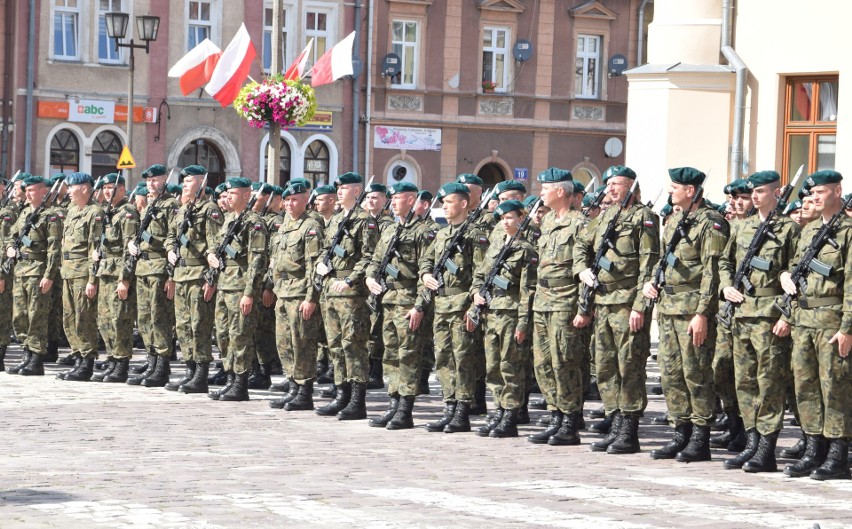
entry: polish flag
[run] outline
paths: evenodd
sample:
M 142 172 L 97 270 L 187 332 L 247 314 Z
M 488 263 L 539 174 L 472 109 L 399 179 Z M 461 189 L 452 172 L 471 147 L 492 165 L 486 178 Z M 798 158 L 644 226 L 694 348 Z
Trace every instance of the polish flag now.
M 352 52 L 356 32 L 353 32 L 344 39 L 334 46 L 315 62 L 311 71 L 312 79 L 311 83 L 313 87 L 331 83 L 342 77 L 353 74 L 352 59 Z
M 294 61 L 284 74 L 284 78 L 287 80 L 300 80 L 304 72 L 305 66 L 309 58 L 314 39 L 312 38 L 308 43 L 306 47 Z
M 168 77 L 179 78 L 180 89 L 185 96 L 202 87 L 209 81 L 216 66 L 221 56 L 221 51 L 210 39 L 205 39 L 179 60 L 168 72 Z
M 244 81 L 247 77 L 253 60 L 256 56 L 256 52 L 244 23 L 222 54 L 216 67 L 212 74 L 209 84 L 205 87 L 205 91 L 220 103 L 224 107 L 230 105 L 236 97 Z

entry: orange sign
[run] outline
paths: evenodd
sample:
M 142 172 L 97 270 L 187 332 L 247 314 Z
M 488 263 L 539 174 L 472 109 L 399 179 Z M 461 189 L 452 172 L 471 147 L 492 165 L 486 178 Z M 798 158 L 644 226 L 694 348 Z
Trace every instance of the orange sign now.
M 42 118 L 49 118 L 65 120 L 69 120 L 69 103 L 66 101 L 37 101 L 37 117 Z M 134 106 L 133 121 L 137 123 L 155 123 L 157 118 L 157 109 L 153 107 Z M 126 122 L 127 116 L 127 105 L 115 105 L 114 122 L 118 123 L 122 123 Z
M 67 120 L 69 116 L 69 107 L 68 102 L 38 101 L 37 112 L 37 117 L 62 119 Z

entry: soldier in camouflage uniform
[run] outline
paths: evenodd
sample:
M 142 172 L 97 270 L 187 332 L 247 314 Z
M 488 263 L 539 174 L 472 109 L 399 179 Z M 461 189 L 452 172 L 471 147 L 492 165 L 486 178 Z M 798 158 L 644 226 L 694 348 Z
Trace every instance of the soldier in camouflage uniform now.
M 419 261 L 429 250 L 434 234 L 423 220 L 408 212 L 413 212 L 418 190 L 413 184 L 402 182 L 391 187 L 391 208 L 399 223 L 383 232 L 366 271 L 366 286 L 379 303 L 379 298 L 384 312 L 383 337 L 385 346 L 384 359 L 384 373 L 388 382 L 389 410 L 382 416 L 370 420 L 370 426 L 384 426 L 390 430 L 413 428 L 412 411 L 420 380 L 423 332 L 424 309 L 417 302 L 418 265 Z M 377 280 L 381 274 L 386 276 L 387 289 Z M 390 246 L 391 241 L 398 232 L 400 236 L 395 247 Z M 383 271 L 385 256 L 390 257 Z
M 791 280 L 789 271 L 781 274 L 781 283 L 787 294 L 799 296 L 792 333 L 795 346 L 792 360 L 797 402 L 802 426 L 806 436 L 806 450 L 801 460 L 785 468 L 785 474 L 794 477 L 807 476 L 819 480 L 851 479 L 848 458 L 849 441 L 852 436 L 852 369 L 848 355 L 852 347 L 852 259 L 849 252 L 852 247 L 852 221 L 844 215 L 833 235 L 836 245 L 824 244 L 816 255 L 817 264 L 812 260 L 804 291 Z M 843 207 L 840 172 L 824 170 L 810 175 L 807 180 L 815 204 L 822 209 L 821 222 L 811 222 L 802 231 L 792 264 L 798 264 L 819 230 Z
M 93 376 L 93 380 L 99 380 L 110 383 L 123 383 L 127 381 L 129 364 L 132 354 L 132 340 L 137 308 L 135 278 L 125 267 L 126 247 L 139 230 L 139 212 L 127 199 L 124 178 L 115 172 L 104 176 L 102 189 L 105 201 L 104 226 L 101 240 L 93 255 L 99 285 L 98 306 L 98 326 L 104 340 L 109 361 L 104 371 Z
M 170 382 L 165 385 L 166 390 L 188 393 L 206 393 L 208 389 L 208 378 L 209 366 L 212 361 L 212 336 L 214 325 L 215 288 L 205 282 L 203 275 L 206 268 L 206 255 L 209 249 L 214 248 L 224 219 L 219 207 L 205 196 L 201 187 L 208 170 L 198 165 L 191 165 L 182 169 L 183 189 L 180 198 L 181 205 L 175 217 L 165 243 L 175 285 L 174 303 L 177 337 L 181 344 L 181 351 L 186 367 L 185 375 L 176 382 Z
M 324 233 L 322 224 L 307 212 L 308 188 L 299 182 L 288 186 L 284 191 L 285 220 L 270 249 L 271 259 L 270 268 L 277 298 L 275 319 L 279 353 L 283 369 L 289 380 L 289 394 L 283 398 L 270 401 L 270 407 L 288 410 L 313 410 L 312 390 L 316 372 L 318 321 L 320 293 L 313 286 L 314 264 L 320 255 Z M 363 417 L 367 413 L 362 404 Z M 348 413 L 346 408 L 339 413 Z M 350 406 L 356 405 L 350 399 Z
M 272 365 L 278 355 L 276 348 L 276 325 L 275 321 L 276 315 L 275 305 L 276 301 L 271 282 L 265 282 L 260 301 L 257 306 L 258 319 L 255 337 L 256 358 L 253 364 L 249 379 L 249 389 L 269 389 L 271 382 L 271 375 Z M 272 236 L 276 230 L 276 225 L 280 225 L 280 216 L 270 207 L 274 198 L 274 186 L 260 182 L 252 182 L 252 191 L 261 190 L 253 209 L 264 221 L 268 233 Z
M 775 450 L 778 434 L 783 425 L 785 396 L 790 369 L 791 340 L 790 335 L 791 319 L 782 315 L 771 301 L 781 293 L 779 274 L 791 266 L 800 227 L 789 218 L 777 216 L 770 227 L 773 235 L 762 244 L 752 262 L 752 271 L 748 278 L 755 290 L 746 294 L 733 287 L 734 277 L 760 224 L 778 205 L 780 177 L 776 171 L 762 171 L 749 176 L 748 183 L 752 191 L 751 200 L 759 214 L 734 223 L 728 243 L 720 263 L 722 294 L 727 301 L 737 304 L 732 323 L 735 379 L 739 406 L 747 433 L 747 446 L 737 457 L 725 461 L 725 469 L 741 468 L 748 472 L 776 471 Z
M 12 332 L 12 275 L 4 273 L 0 267 L 0 372 L 5 371 L 5 365 L 4 361 Z M 5 248 L 12 243 L 14 226 L 20 211 L 18 203 L 14 199 L 13 195 L 14 191 L 11 186 L 15 186 L 15 182 L 9 182 L 5 179 L 0 179 L 0 196 L 4 197 L 2 206 L 0 206 L 0 248 Z
M 376 312 L 370 312 L 370 337 L 368 343 L 370 371 L 367 389 L 384 389 L 383 370 L 384 345 L 382 337 L 383 317 L 383 311 L 380 304 Z M 386 211 L 389 201 L 389 192 L 384 184 L 372 183 L 366 194 L 363 207 L 373 218 L 377 224 L 380 236 L 388 227 L 393 227 L 395 218 Z
M 650 279 L 659 254 L 659 236 L 658 219 L 652 211 L 632 198 L 622 211 L 620 207 L 637 177 L 634 171 L 627 167 L 615 166 L 607 182 L 607 194 L 613 206 L 609 207 L 582 232 L 574 249 L 574 272 L 587 287 L 593 288 L 596 280 L 601 283 L 594 296 L 594 341 L 596 380 L 603 400 L 606 414 L 612 418 L 612 425 L 608 435 L 601 441 L 592 444 L 592 451 L 606 451 L 611 454 L 635 453 L 639 451 L 638 427 L 639 419 L 647 404 L 645 385 L 646 378 L 647 342 L 645 335 L 645 302 L 640 289 Z M 610 220 L 621 211 L 613 238 L 604 256 L 609 260 L 608 266 L 602 266 L 597 278 L 591 269 L 597 249 L 608 242 L 603 240 Z M 584 311 L 581 294 L 581 308 L 574 320 L 575 327 L 584 327 L 592 323 L 592 314 Z
M 653 459 L 676 459 L 681 462 L 710 461 L 710 426 L 715 418 L 715 394 L 713 389 L 712 348 L 715 342 L 715 315 L 718 309 L 717 295 L 719 288 L 718 261 L 725 247 L 729 233 L 728 224 L 716 210 L 703 203 L 700 187 L 706 178 L 704 173 L 690 167 L 669 169 L 671 203 L 682 211 L 668 221 L 663 236 L 663 246 L 668 250 L 674 238 L 678 238 L 676 244 L 664 258 L 667 263 L 663 284 L 645 283 L 643 293 L 647 299 L 658 300 L 657 311 L 660 339 L 658 358 L 669 418 L 675 430 L 672 442 L 650 453 Z M 676 232 L 683 215 L 688 219 L 681 234 Z
M 53 283 L 58 277 L 61 255 L 62 222 L 59 217 L 44 210 L 33 220 L 32 228 L 26 234 L 20 233 L 28 218 L 47 197 L 49 192 L 41 176 L 28 176 L 21 180 L 21 187 L 24 191 L 28 205 L 23 207 L 13 228 L 14 238 L 7 247 L 5 264 L 10 258 L 17 259 L 17 263 L 14 267 L 13 292 L 13 326 L 16 336 L 21 343 L 24 351 L 23 360 L 19 365 L 8 369 L 9 374 L 44 375 L 43 358 L 46 353 L 46 345 L 48 334 L 47 323 L 52 301 L 52 288 L 61 288 Z M 16 250 L 13 245 L 18 238 L 21 242 L 20 250 Z
M 236 177 L 227 179 L 226 186 L 230 210 L 226 215 L 218 239 L 222 245 L 225 235 L 237 221 L 241 221 L 233 238 L 225 249 L 225 256 L 216 256 L 216 248 L 208 248 L 207 263 L 212 268 L 221 270 L 216 286 L 217 296 L 224 300 L 224 328 L 228 336 L 227 356 L 223 361 L 223 366 L 229 377 L 229 383 L 220 390 L 208 393 L 209 398 L 222 401 L 249 401 L 248 386 L 248 376 L 256 354 L 254 340 L 258 316 L 258 306 L 267 265 L 268 232 L 264 220 L 256 213 L 247 210 L 251 194 L 251 182 L 246 178 Z
M 52 299 L 50 313 L 48 317 L 48 325 L 47 352 L 44 358 L 44 362 L 54 362 L 58 360 L 58 352 L 60 345 L 67 345 L 68 342 L 64 332 L 63 321 L 63 295 L 61 285 L 51 291 Z M 68 206 L 68 199 L 65 186 L 61 185 L 57 189 L 58 195 L 51 205 L 48 212 L 64 222 Z M 81 357 L 72 351 L 58 363 L 62 365 L 77 367 L 81 361 Z M 46 179 L 46 186 L 51 189 L 56 181 L 64 181 L 65 175 L 61 173 Z
M 355 406 L 360 407 L 365 397 L 369 365 L 367 346 L 369 331 L 369 318 L 365 300 L 367 293 L 363 283 L 366 269 L 378 240 L 378 227 L 376 221 L 356 203 L 364 184 L 361 176 L 350 171 L 337 178 L 337 200 L 343 209 L 333 216 L 326 227 L 322 253 L 315 272 L 323 278 L 323 290 L 320 301 L 330 355 L 334 364 L 334 381 L 338 392 L 332 401 L 316 410 L 317 415 L 334 416 L 349 406 L 350 399 L 355 399 Z M 331 247 L 333 240 L 339 229 L 343 229 L 343 236 L 338 246 Z M 331 254 L 330 267 L 322 261 L 330 250 Z M 351 218 L 346 226 L 341 226 L 346 220 L 347 214 L 354 209 Z
M 421 365 L 418 395 L 430 395 L 429 378 L 431 372 L 435 366 L 435 356 L 434 343 L 431 331 L 434 319 L 434 306 L 424 306 L 424 318 L 421 324 L 424 330 L 423 338 L 420 342 L 421 354 Z M 442 226 L 431 217 L 431 208 L 434 197 L 432 193 L 426 190 L 420 190 L 417 195 L 417 200 L 414 207 L 414 215 L 427 224 L 432 233 L 432 238 Z
M 227 374 L 221 361 L 227 356 L 229 341 L 226 316 L 227 312 L 225 307 L 224 298 L 220 296 L 215 296 L 214 321 L 217 348 L 219 351 L 219 368 L 218 372 L 208 378 L 208 385 L 225 385 L 227 381 Z M 226 183 L 221 183 L 214 189 L 214 199 L 221 212 L 223 221 L 226 214 L 231 211 L 228 201 L 228 194 L 226 188 Z

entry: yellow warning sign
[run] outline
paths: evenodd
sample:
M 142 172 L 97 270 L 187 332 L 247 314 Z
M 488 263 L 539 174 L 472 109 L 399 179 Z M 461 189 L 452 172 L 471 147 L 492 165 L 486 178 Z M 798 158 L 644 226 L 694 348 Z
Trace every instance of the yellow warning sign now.
M 127 145 L 125 145 L 122 151 L 116 166 L 117 169 L 128 169 L 136 167 L 136 163 Z

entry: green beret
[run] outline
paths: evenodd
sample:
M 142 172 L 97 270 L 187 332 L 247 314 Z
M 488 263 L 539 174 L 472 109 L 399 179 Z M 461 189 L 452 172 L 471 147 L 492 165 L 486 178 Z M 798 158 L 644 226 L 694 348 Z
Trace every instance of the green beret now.
M 754 173 L 747 178 L 746 189 L 751 190 L 757 187 L 780 181 L 780 175 L 775 171 L 769 170 L 767 171 L 761 171 Z
M 526 194 L 526 189 L 524 185 L 518 181 L 512 180 L 506 180 L 497 184 L 495 194 L 497 196 L 507 191 L 519 191 Z
M 468 173 L 462 173 L 457 176 L 456 181 L 457 183 L 468 184 L 472 184 L 480 186 L 480 187 L 484 185 L 483 180 L 479 177 L 475 175 Z
M 49 178 L 44 178 L 46 187 L 51 187 L 57 182 L 62 182 L 66 180 L 66 175 L 63 173 L 59 173 Z
M 723 193 L 726 195 L 733 195 L 734 193 L 733 188 L 733 183 L 728 183 L 730 184 L 725 185 L 723 189 Z
M 205 186 L 205 190 L 204 194 L 208 196 L 213 195 L 214 191 L 212 190 L 214 189 L 209 186 Z
M 47 185 L 46 181 L 43 177 L 34 175 L 29 175 L 22 180 L 21 187 L 24 188 L 27 186 L 40 184 Z
M 660 213 L 661 218 L 665 218 L 673 212 L 673 206 L 670 204 L 666 204 L 661 208 Z
M 721 203 L 723 204 L 718 205 L 717 210 L 719 213 L 724 214 L 727 212 L 728 208 L 728 203 L 726 202 Z
M 284 191 L 284 187 L 283 187 L 276 185 L 271 185 L 272 190 L 272 194 L 278 196 L 283 196 Z
M 289 196 L 306 193 L 308 192 L 308 188 L 300 182 L 294 183 L 291 182 L 283 191 L 283 197 L 285 198 Z
M 28 177 L 32 176 L 32 174 L 28 172 L 22 171 L 13 177 L 11 181 L 13 182 L 20 181 Z M 58 173 L 61 174 L 63 173 Z
M 242 177 L 231 177 L 226 180 L 225 185 L 225 190 L 245 188 L 250 188 L 252 184 L 250 180 L 246 178 Z
M 218 200 L 221 195 L 221 193 L 225 191 L 226 189 L 226 185 L 225 183 L 221 183 L 215 187 L 213 191 L 213 195 L 216 200 Z
M 393 195 L 400 193 L 407 192 L 412 192 L 417 193 L 418 189 L 413 183 L 407 182 L 400 182 L 391 186 L 390 194 Z
M 798 193 L 798 200 L 802 200 L 806 197 L 812 196 L 811 195 L 811 191 L 810 187 L 806 183 L 800 190 Z
M 574 193 L 585 193 L 585 186 L 578 180 L 574 180 Z
M 603 183 L 606 184 L 611 177 L 618 176 L 622 176 L 631 179 L 635 180 L 637 176 L 633 170 L 625 166 L 617 165 L 609 167 L 604 173 L 603 176 Z
M 321 195 L 332 194 L 336 194 L 336 190 L 334 185 L 326 185 L 322 186 L 318 186 L 314 191 L 314 195 L 318 196 Z
M 802 201 L 798 200 L 787 205 L 787 206 L 784 210 L 784 215 L 788 215 L 802 208 Z
M 165 165 L 159 164 L 154 164 L 147 168 L 142 174 L 142 178 L 146 179 L 150 177 L 157 176 L 161 176 L 166 175 L 168 171 Z
M 260 194 L 265 196 L 271 194 L 273 191 L 273 186 L 264 182 L 251 182 L 251 189 L 254 191 L 261 189 Z
M 65 184 L 69 186 L 89 184 L 93 184 L 93 180 L 90 174 L 80 172 L 74 172 L 66 176 Z
M 850 198 L 852 198 L 852 193 L 850 193 L 845 195 L 841 198 L 844 203 L 848 203 Z
M 434 199 L 434 197 L 431 192 L 430 192 L 426 190 L 423 190 L 419 191 L 417 196 L 418 200 L 430 202 Z
M 501 202 L 495 209 L 493 215 L 498 219 L 503 215 L 510 212 L 515 211 L 520 211 L 524 210 L 524 204 L 520 201 L 514 199 Z
M 181 185 L 179 184 L 167 184 L 166 187 L 166 191 L 171 194 L 176 195 L 181 194 L 183 189 Z
M 457 193 L 465 195 L 466 198 L 469 198 L 469 190 L 465 184 L 456 182 L 452 182 L 443 185 L 438 191 L 438 199 L 442 202 L 445 197 L 451 194 Z
M 207 173 L 207 169 L 202 166 L 198 165 L 190 165 L 183 168 L 180 173 L 182 176 L 203 175 Z
M 356 184 L 363 183 L 363 179 L 362 176 L 354 172 L 346 172 L 338 177 L 334 185 L 339 185 Z
M 595 195 L 594 193 L 589 193 L 584 196 L 582 202 L 582 206 L 585 207 L 590 207 L 594 201 Z
M 297 177 L 299 178 L 291 178 L 285 185 L 285 187 L 292 184 L 299 184 L 303 185 L 306 189 L 310 190 L 312 187 L 311 181 L 305 178 Z
M 103 184 L 110 184 L 125 185 L 125 178 L 117 173 L 110 173 L 106 175 L 102 179 Z
M 535 202 L 539 200 L 539 197 L 535 195 L 530 195 L 524 199 L 523 204 L 525 209 L 530 210 L 535 203 Z
M 571 181 L 573 179 L 570 171 L 554 167 L 553 167 L 541 172 L 537 177 L 537 181 L 544 183 L 550 183 Z
M 820 185 L 839 183 L 843 177 L 839 172 L 831 170 L 821 170 L 809 175 L 805 182 L 811 188 Z
M 671 168 L 668 170 L 669 176 L 672 182 L 687 185 L 697 186 L 702 185 L 706 177 L 704 173 L 692 167 L 680 167 L 678 168 Z
M 378 183 L 371 183 L 367 190 L 368 193 L 378 192 L 387 195 L 388 190 L 386 186 L 382 184 Z

